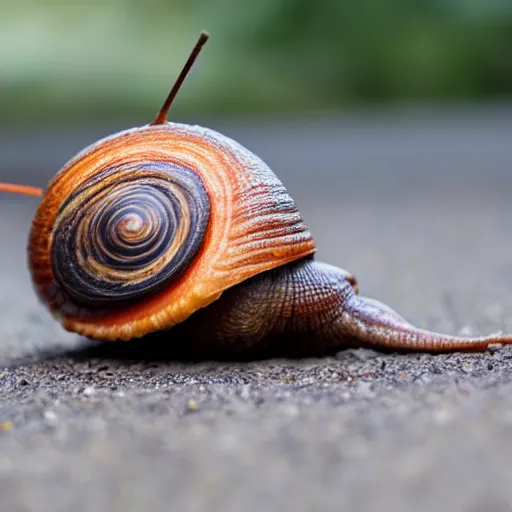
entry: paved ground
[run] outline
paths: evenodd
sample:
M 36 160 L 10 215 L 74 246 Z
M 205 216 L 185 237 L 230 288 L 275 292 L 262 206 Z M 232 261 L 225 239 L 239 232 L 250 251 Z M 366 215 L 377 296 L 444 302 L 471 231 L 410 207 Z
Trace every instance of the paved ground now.
M 59 328 L 35 300 L 25 268 L 24 249 L 34 201 L 0 198 L 1 265 L 0 314 L 0 506 L 1 511 L 94 511 L 241 510 L 468 511 L 512 511 L 512 348 L 471 355 L 381 354 L 366 350 L 349 350 L 325 359 L 239 363 L 162 361 L 149 345 L 147 353 L 134 353 L 127 344 L 96 348 Z M 296 198 L 320 248 L 320 257 L 355 272 L 365 293 L 387 302 L 417 324 L 451 333 L 485 333 L 512 329 L 512 273 L 511 204 L 512 118 L 510 109 L 483 111 L 350 118 L 343 121 L 311 119 L 294 124 L 278 123 L 273 127 L 225 125 L 225 131 L 240 138 L 273 165 Z M 55 148 L 37 155 L 16 151 L 16 135 L 0 143 L 1 179 L 42 182 L 54 166 L 92 139 L 84 135 L 35 134 L 29 138 L 36 153 L 39 145 Z

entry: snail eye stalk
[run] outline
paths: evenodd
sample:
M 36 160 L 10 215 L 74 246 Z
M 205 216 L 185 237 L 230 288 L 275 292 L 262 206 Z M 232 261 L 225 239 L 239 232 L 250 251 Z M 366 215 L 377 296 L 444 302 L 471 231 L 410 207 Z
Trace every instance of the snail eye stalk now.
M 186 77 L 188 75 L 202 48 L 209 38 L 209 33 L 202 31 L 200 36 L 187 61 L 181 71 L 169 94 L 157 115 L 150 125 L 157 125 L 166 124 L 168 112 L 174 100 Z
M 168 96 L 155 118 L 150 125 L 160 125 L 166 123 L 168 112 L 177 94 L 203 47 L 209 38 L 209 34 L 203 31 L 201 34 L 188 59 L 181 71 Z M 0 192 L 4 192 L 39 197 L 43 196 L 43 189 L 36 187 L 6 183 L 0 183 Z
M 5 192 L 18 194 L 30 196 L 40 197 L 43 195 L 43 191 L 41 188 L 29 186 L 15 184 L 5 183 L 0 183 L 0 192 Z

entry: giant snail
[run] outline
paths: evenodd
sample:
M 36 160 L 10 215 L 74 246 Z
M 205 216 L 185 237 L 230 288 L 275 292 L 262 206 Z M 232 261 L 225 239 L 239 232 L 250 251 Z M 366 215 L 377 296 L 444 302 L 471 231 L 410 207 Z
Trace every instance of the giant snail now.
M 315 243 L 285 187 L 264 162 L 239 143 L 208 128 L 167 122 L 167 112 L 208 36 L 203 32 L 159 113 L 151 124 L 116 133 L 87 147 L 65 164 L 45 189 L 0 183 L 0 190 L 43 197 L 33 220 L 28 245 L 29 268 L 38 297 L 66 329 L 96 340 L 129 340 L 155 333 L 169 345 L 184 340 L 195 350 L 228 354 L 302 356 L 331 353 L 350 346 L 422 351 L 484 351 L 492 344 L 512 344 L 512 336 L 459 337 L 440 334 L 416 328 L 384 304 L 359 295 L 356 278 L 347 271 L 314 260 Z

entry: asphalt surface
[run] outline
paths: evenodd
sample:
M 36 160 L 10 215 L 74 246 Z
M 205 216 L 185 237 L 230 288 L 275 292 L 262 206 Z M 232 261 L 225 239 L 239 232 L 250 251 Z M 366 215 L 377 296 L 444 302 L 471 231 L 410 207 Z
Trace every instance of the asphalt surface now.
M 35 299 L 26 268 L 25 245 L 35 200 L 1 197 L 0 204 L 0 511 L 214 511 L 305 510 L 404 511 L 512 511 L 512 348 L 505 347 L 482 354 L 385 354 L 367 350 L 347 350 L 324 359 L 255 361 L 250 363 L 165 361 L 156 350 L 133 351 L 127 343 L 99 347 L 62 330 Z M 351 270 L 359 279 L 362 292 L 388 303 L 417 325 L 450 333 L 484 334 L 512 328 L 512 206 L 510 202 L 512 187 L 512 109 L 502 107 L 485 110 L 386 114 L 338 119 L 309 119 L 253 125 L 212 125 L 250 146 L 275 169 L 297 201 L 319 247 L 319 258 Z M 26 135 L 32 149 L 20 151 L 19 134 L 9 134 L 0 141 L 0 179 L 41 184 L 72 153 L 108 131 L 100 129 L 82 134 L 36 133 Z

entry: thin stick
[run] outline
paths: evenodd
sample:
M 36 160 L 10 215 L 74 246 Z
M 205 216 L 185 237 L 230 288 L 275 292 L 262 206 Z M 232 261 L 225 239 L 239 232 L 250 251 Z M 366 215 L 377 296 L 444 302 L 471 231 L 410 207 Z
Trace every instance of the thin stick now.
M 167 114 L 178 92 L 186 77 L 190 71 L 202 48 L 209 38 L 209 34 L 203 31 L 183 68 L 165 101 L 160 110 L 151 124 L 152 125 L 156 125 L 165 124 L 167 121 Z
M 0 183 L 0 192 L 4 192 L 21 194 L 30 196 L 34 196 L 39 197 L 43 195 L 43 190 L 40 188 L 29 186 L 13 184 L 5 183 Z

